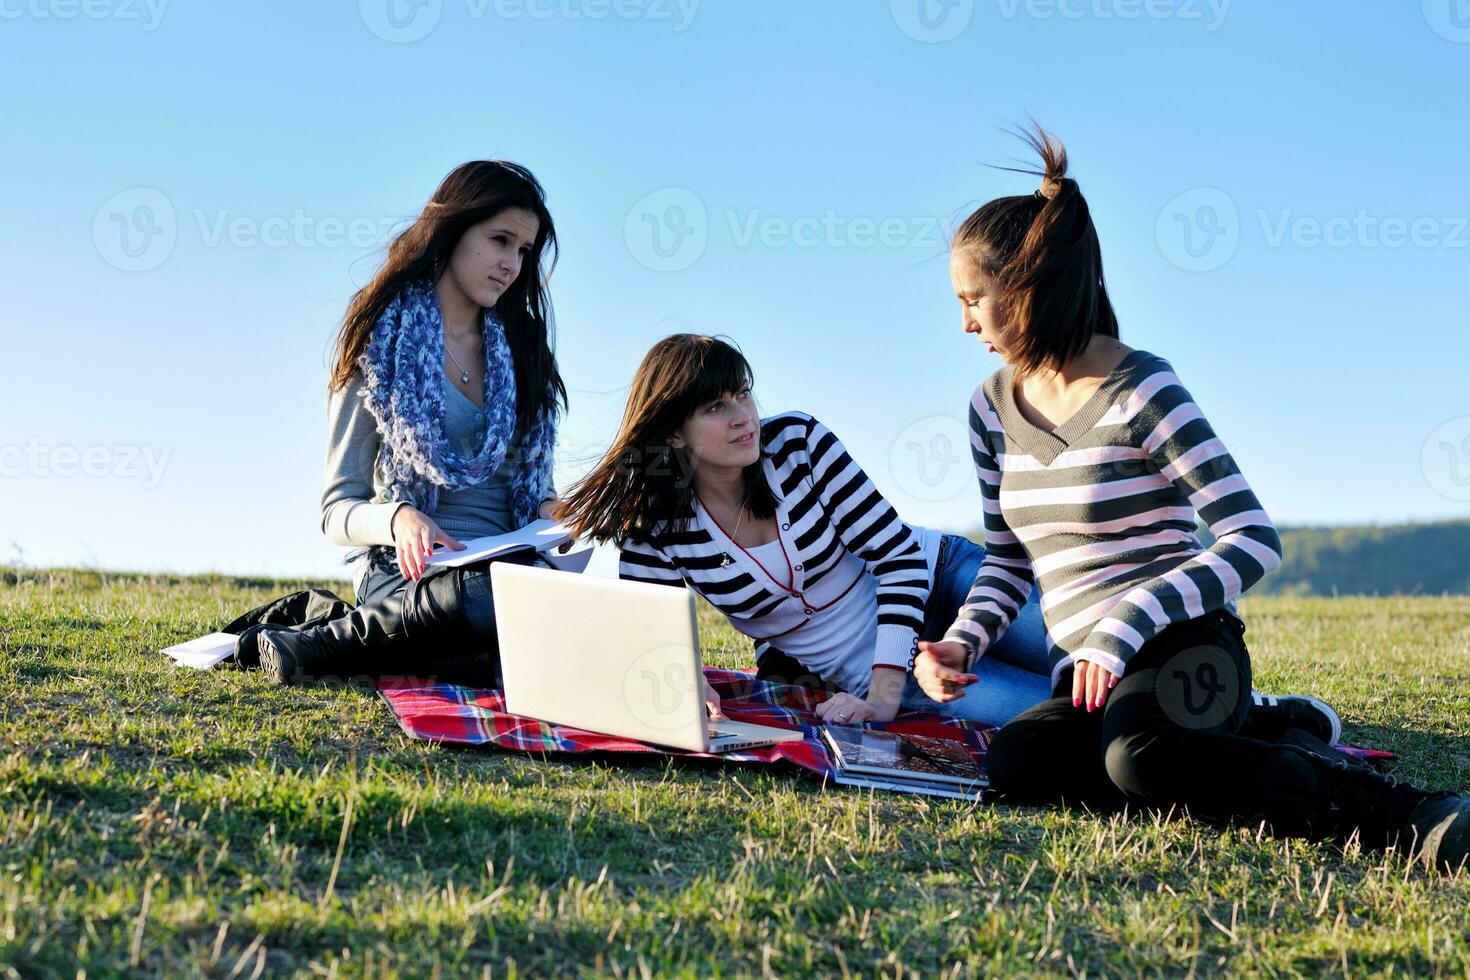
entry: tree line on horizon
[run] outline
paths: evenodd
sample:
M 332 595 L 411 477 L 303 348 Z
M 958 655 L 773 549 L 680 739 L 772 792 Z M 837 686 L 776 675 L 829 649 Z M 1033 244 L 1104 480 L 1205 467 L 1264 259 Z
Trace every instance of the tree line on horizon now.
M 1470 595 L 1470 519 L 1428 523 L 1380 526 L 1279 527 L 1284 553 L 1283 565 L 1255 586 L 1250 595 L 1321 596 L 1350 595 Z M 1200 540 L 1207 546 L 1214 540 L 1203 524 L 1199 529 Z M 969 536 L 983 543 L 983 533 L 974 530 Z

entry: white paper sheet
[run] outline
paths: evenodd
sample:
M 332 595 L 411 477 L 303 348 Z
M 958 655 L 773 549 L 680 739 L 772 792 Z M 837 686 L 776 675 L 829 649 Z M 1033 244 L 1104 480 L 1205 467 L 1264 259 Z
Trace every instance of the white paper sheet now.
M 530 546 L 539 552 L 545 552 L 570 543 L 574 540 L 565 525 L 550 519 L 541 519 L 516 531 L 505 534 L 470 539 L 462 542 L 467 547 L 458 552 L 439 545 L 425 564 L 458 567 L 490 557 Z
M 594 553 L 594 549 L 591 545 L 563 553 L 559 548 L 544 552 L 543 556 L 552 566 L 558 570 L 580 574 L 584 573 Z M 569 546 L 575 542 L 568 542 Z
M 181 665 L 202 670 L 211 669 L 233 653 L 237 636 L 229 633 L 216 632 L 165 648 L 161 652 L 169 656 Z

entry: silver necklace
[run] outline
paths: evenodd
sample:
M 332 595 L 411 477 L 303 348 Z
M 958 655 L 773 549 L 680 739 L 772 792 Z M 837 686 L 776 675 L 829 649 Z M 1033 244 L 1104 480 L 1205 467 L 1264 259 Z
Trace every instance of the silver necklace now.
M 468 385 L 471 375 L 456 359 L 446 340 L 445 347 L 445 351 L 455 366 L 461 373 L 461 383 Z
M 740 511 L 734 529 L 729 539 L 738 546 L 736 539 L 746 509 L 742 498 Z M 721 562 L 721 567 L 726 568 L 733 563 L 733 557 L 726 551 Z
M 747 508 L 747 504 L 744 490 L 742 490 L 741 497 L 737 505 L 739 510 L 733 532 L 726 536 L 739 548 L 739 542 L 735 540 Z M 720 568 L 728 568 L 733 562 L 733 558 L 727 550 L 723 555 L 720 564 Z M 721 527 L 706 505 L 705 509 L 711 519 L 715 521 L 716 526 Z

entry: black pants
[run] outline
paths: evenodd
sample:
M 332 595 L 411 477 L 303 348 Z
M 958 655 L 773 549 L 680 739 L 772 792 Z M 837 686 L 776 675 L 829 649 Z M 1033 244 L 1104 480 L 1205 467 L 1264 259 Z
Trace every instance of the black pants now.
M 536 557 L 530 553 L 518 553 L 513 555 L 489 559 L 484 562 L 462 567 L 428 566 L 423 577 L 446 574 L 459 574 L 462 578 L 466 613 L 478 634 L 494 637 L 494 620 L 489 577 L 489 565 L 497 560 L 505 560 L 520 564 L 531 564 Z M 357 604 L 361 605 L 386 598 L 395 593 L 412 587 L 414 581 L 404 578 L 397 564 L 394 548 L 376 546 L 370 549 L 368 570 L 362 584 L 361 594 L 357 595 Z
M 1188 807 L 1195 815 L 1213 819 L 1266 816 L 1291 797 L 1292 787 L 1272 775 L 1283 770 L 1276 757 L 1282 750 L 1273 743 L 1239 734 L 1251 707 L 1251 666 L 1241 621 L 1222 611 L 1165 628 L 1140 649 L 1100 710 L 1072 706 L 1072 670 L 1062 673 L 1052 698 L 1028 710 L 1004 726 L 993 739 L 987 758 L 992 789 L 1005 801 L 1037 803 L 1067 802 L 1106 809 L 1130 803 L 1164 809 L 1177 805 Z
M 429 566 L 424 576 L 451 575 L 460 577 L 461 608 L 439 610 L 440 616 L 463 616 L 475 639 L 467 645 L 449 647 L 437 642 L 429 649 L 408 645 L 400 652 L 402 672 L 432 675 L 439 681 L 478 687 L 498 687 L 500 683 L 499 645 L 490 579 L 490 566 L 497 561 L 551 567 L 538 553 L 521 551 L 460 567 Z M 379 546 L 370 549 L 368 570 L 363 582 L 357 605 L 380 601 L 400 591 L 414 587 L 414 582 L 404 579 L 397 564 L 393 548 Z

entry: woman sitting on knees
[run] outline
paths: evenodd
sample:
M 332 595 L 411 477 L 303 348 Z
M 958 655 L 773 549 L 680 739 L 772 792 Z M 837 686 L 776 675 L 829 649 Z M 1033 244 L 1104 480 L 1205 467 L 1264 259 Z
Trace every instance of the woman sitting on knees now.
M 351 614 L 320 628 L 300 632 L 263 630 L 256 637 L 261 666 L 275 681 L 288 684 L 304 676 L 423 672 L 486 684 L 494 682 L 494 620 L 486 564 L 450 569 L 425 564 L 436 544 L 462 550 L 457 539 L 509 532 L 549 513 L 555 498 L 551 470 L 559 407 L 567 398 L 552 350 L 551 318 L 542 259 L 555 251 L 555 233 L 540 184 L 523 167 L 495 160 L 464 164 L 447 176 L 414 224 L 392 242 L 386 264 L 352 300 L 339 335 L 328 400 L 327 484 L 323 497 L 323 530 L 334 543 L 360 547 L 355 585 L 359 605 Z
M 1043 160 L 1043 183 L 1037 194 L 993 200 L 968 217 L 952 242 L 951 269 L 966 332 L 977 336 L 1006 363 L 973 394 L 971 446 L 982 489 L 987 554 L 963 608 L 942 642 L 924 644 L 915 668 L 922 688 L 939 701 L 960 697 L 1038 585 L 1050 642 L 1053 697 L 1012 719 L 993 739 L 989 756 L 991 786 L 1006 800 L 1187 806 L 1203 817 L 1265 820 L 1280 833 L 1320 836 L 1359 836 L 1365 846 L 1402 846 L 1435 868 L 1460 865 L 1470 845 L 1470 801 L 1449 793 L 1429 794 L 1378 774 L 1297 728 L 1265 725 L 1251 715 L 1251 663 L 1235 599 L 1281 562 L 1279 536 L 1239 469 L 1167 361 L 1124 345 L 1106 292 L 1097 233 L 1059 142 L 1039 130 L 1027 139 Z M 1206 550 L 1196 538 L 1196 513 L 1207 521 L 1216 541 Z
M 693 588 L 755 642 L 760 676 L 838 691 L 817 709 L 823 720 L 842 724 L 890 720 L 904 707 L 999 724 L 1048 694 L 1043 630 L 1034 607 L 1021 610 L 1018 625 L 980 668 L 981 682 L 960 698 L 939 705 L 920 692 L 909 675 L 917 637 L 938 638 L 952 619 L 984 555 L 981 548 L 962 538 L 906 525 L 828 428 L 811 416 L 795 411 L 760 420 L 751 391 L 751 367 L 734 347 L 710 337 L 681 333 L 656 344 L 637 370 L 615 445 L 566 498 L 562 519 L 579 535 L 620 545 L 622 578 Z

